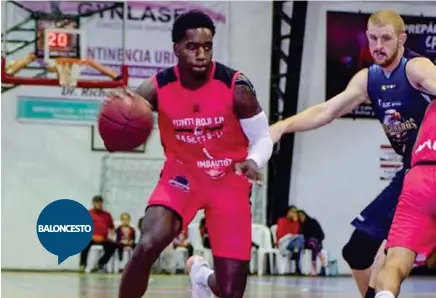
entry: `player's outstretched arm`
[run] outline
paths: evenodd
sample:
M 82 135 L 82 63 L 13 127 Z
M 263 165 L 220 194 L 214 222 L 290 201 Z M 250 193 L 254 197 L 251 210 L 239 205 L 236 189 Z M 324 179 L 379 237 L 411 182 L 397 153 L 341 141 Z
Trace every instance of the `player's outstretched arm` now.
M 364 69 L 360 71 L 353 77 L 344 91 L 327 101 L 317 105 L 310 107 L 303 111 L 295 115 L 280 121 L 271 126 L 271 133 L 274 143 L 278 142 L 282 135 L 286 133 L 309 131 L 326 125 L 330 123 L 334 120 L 350 112 L 356 108 L 361 104 L 368 101 L 367 88 L 368 69 Z
M 152 107 L 155 112 L 157 108 L 157 93 L 152 78 L 146 78 L 136 90 L 136 93 L 143 97 Z
M 257 99 L 255 91 L 250 81 L 244 75 L 240 74 L 239 75 L 235 82 L 234 99 L 234 111 L 239 119 L 242 128 L 249 141 L 249 148 L 247 160 L 251 160 L 255 162 L 257 168 L 263 168 L 267 163 L 272 154 L 273 148 L 273 143 L 269 131 L 268 119 L 265 113 L 262 109 Z
M 436 65 L 427 58 L 421 57 L 411 59 L 406 68 L 407 75 L 410 81 L 414 87 L 427 93 L 436 96 Z

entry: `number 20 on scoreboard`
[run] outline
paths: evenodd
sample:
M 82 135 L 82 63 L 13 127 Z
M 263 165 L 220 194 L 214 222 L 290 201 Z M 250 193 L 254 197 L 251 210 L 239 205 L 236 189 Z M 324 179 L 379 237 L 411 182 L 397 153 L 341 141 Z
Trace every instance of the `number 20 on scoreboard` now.
M 54 32 L 52 31 L 47 33 L 48 46 L 50 50 L 62 50 L 71 46 L 71 34 L 63 32 Z

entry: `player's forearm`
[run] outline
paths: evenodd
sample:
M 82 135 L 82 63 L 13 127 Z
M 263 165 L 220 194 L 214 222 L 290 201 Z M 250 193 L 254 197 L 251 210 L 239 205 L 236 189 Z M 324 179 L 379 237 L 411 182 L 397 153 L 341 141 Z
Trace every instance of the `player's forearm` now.
M 138 94 L 145 99 L 145 101 L 154 109 L 152 110 L 156 110 L 157 102 L 157 98 L 156 89 L 153 83 L 153 79 L 147 79 L 134 91 Z
M 269 131 L 268 120 L 265 113 L 261 112 L 259 114 L 247 119 L 241 119 L 240 122 L 242 128 L 249 141 L 249 146 L 248 155 L 247 159 L 252 159 L 260 169 L 261 168 L 265 167 L 272 154 L 273 150 L 273 142 L 270 135 Z
M 335 119 L 328 111 L 324 104 L 320 104 L 311 107 L 293 116 L 283 120 L 279 122 L 283 129 L 283 133 L 302 132 L 312 130 L 321 127 L 330 123 Z

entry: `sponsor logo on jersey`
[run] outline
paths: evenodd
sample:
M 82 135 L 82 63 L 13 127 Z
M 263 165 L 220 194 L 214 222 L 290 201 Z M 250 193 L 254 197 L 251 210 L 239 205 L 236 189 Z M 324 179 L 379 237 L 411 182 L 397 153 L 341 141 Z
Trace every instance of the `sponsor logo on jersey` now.
M 175 133 L 175 138 L 179 141 L 190 144 L 202 144 L 212 139 L 220 139 L 223 134 L 222 130 L 223 130 L 225 120 L 224 117 L 193 117 L 189 118 L 177 119 L 173 120 L 173 124 Z
M 396 88 L 396 84 L 389 84 L 387 85 L 382 85 L 381 88 L 383 91 L 390 90 Z
M 408 132 L 415 130 L 418 130 L 418 126 L 413 118 L 407 119 L 400 114 L 397 110 L 393 109 L 385 110 L 385 114 L 382 126 L 385 132 L 389 139 L 401 146 L 404 146 L 408 140 Z
M 186 192 L 188 192 L 190 191 L 190 187 L 189 182 L 187 178 L 182 176 L 175 176 L 175 177 L 169 180 L 169 184 L 182 190 Z

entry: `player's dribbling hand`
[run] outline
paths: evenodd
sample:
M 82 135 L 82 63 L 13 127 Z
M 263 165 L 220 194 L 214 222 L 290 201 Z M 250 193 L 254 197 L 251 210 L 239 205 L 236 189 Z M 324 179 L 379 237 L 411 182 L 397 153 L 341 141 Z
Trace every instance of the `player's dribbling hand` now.
M 133 98 L 135 99 L 144 101 L 149 105 L 150 109 L 154 110 L 153 109 L 153 108 L 149 101 L 137 93 L 127 88 L 125 90 L 126 94 L 127 94 Z
M 253 183 L 257 184 L 261 184 L 261 175 L 259 169 L 257 165 L 253 160 L 249 159 L 241 163 L 236 163 L 235 166 L 235 173 L 238 175 L 244 175 Z
M 139 100 L 144 101 L 149 105 L 150 109 L 152 109 L 152 105 L 145 99 L 142 96 L 126 87 L 118 89 L 114 91 L 109 93 L 107 97 L 103 100 L 105 101 L 116 100 L 122 100 L 127 96 L 131 98 L 133 100 Z

